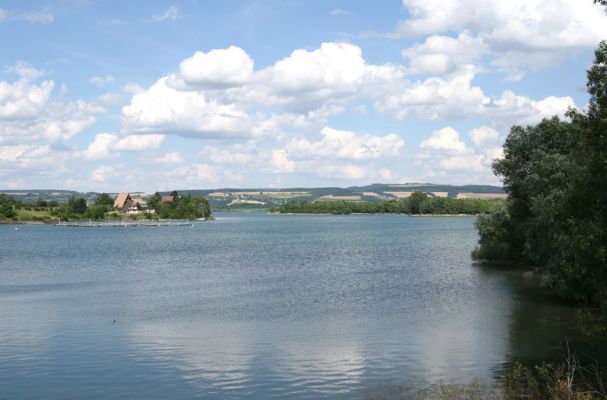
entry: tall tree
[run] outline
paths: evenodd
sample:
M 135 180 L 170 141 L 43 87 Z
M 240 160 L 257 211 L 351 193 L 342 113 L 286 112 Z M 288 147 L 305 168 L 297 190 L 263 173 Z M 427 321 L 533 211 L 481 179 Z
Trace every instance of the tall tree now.
M 107 193 L 101 193 L 95 198 L 94 205 L 99 206 L 107 206 L 112 207 L 114 203 L 114 199 Z
M 589 107 L 587 113 L 571 109 L 567 114 L 568 120 L 552 119 L 544 120 L 535 126 L 513 127 L 504 145 L 504 158 L 495 162 L 493 166 L 495 174 L 501 177 L 510 198 L 506 211 L 479 220 L 479 247 L 473 255 L 496 260 L 503 257 L 539 268 L 546 286 L 559 295 L 576 300 L 596 310 L 607 323 L 607 192 L 604 188 L 607 181 L 607 86 L 607 43 L 601 42 L 595 53 L 595 60 L 588 72 Z
M 15 211 L 14 208 L 15 201 L 9 196 L 3 193 L 0 193 L 0 219 L 5 218 L 11 218 L 17 215 Z
M 408 198 L 409 212 L 412 214 L 419 214 L 422 202 L 428 198 L 428 197 L 425 193 L 421 192 L 415 192 L 411 194 L 412 195 Z

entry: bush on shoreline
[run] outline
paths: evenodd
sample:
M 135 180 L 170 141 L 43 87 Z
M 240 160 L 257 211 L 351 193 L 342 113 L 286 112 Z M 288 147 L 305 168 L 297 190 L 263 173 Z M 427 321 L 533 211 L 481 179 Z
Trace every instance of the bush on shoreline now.
M 594 367 L 582 367 L 574 357 L 567 357 L 563 362 L 554 364 L 550 363 L 543 363 L 532 368 L 526 367 L 516 361 L 504 376 L 492 385 L 483 385 L 478 378 L 472 379 L 469 383 L 461 384 L 440 382 L 423 388 L 408 385 L 392 384 L 374 387 L 363 391 L 366 400 L 603 400 L 607 399 L 607 392 L 604 382 L 606 377 L 604 372 Z
M 353 202 L 339 201 L 308 201 L 304 202 L 292 201 L 280 206 L 270 208 L 269 212 L 280 213 L 334 214 L 336 215 L 357 213 L 374 214 L 395 213 L 399 214 L 454 215 L 475 215 L 489 212 L 505 201 L 499 200 L 459 199 L 430 197 L 420 192 L 415 192 L 410 198 L 402 200 L 395 200 L 374 202 L 360 201 Z

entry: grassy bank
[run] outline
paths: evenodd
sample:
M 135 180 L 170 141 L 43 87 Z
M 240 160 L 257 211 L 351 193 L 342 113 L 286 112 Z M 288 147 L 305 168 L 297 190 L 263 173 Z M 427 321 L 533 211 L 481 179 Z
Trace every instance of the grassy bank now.
M 518 363 L 514 363 L 505 376 L 499 378 L 492 384 L 482 384 L 478 378 L 474 378 L 468 383 L 462 384 L 441 382 L 420 388 L 414 385 L 398 384 L 389 384 L 369 388 L 363 391 L 364 398 L 368 400 L 540 400 L 602 400 L 607 399 L 607 389 L 604 383 L 606 376 L 604 370 L 600 370 L 594 365 L 587 366 L 581 365 L 575 357 L 567 356 L 563 362 L 554 364 L 544 363 L 531 367 L 526 367 Z
M 17 222 L 22 223 L 49 223 L 58 220 L 47 210 L 31 210 L 19 209 L 15 210 L 16 216 L 2 222 L 9 223 L 13 223 Z

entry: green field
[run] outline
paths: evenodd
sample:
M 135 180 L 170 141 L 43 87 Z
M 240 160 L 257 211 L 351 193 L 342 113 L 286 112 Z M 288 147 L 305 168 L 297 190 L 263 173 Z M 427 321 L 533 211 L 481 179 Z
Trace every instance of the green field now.
M 38 211 L 32 210 L 16 209 L 17 216 L 18 222 L 48 222 L 55 221 L 57 218 L 51 215 L 49 211 Z

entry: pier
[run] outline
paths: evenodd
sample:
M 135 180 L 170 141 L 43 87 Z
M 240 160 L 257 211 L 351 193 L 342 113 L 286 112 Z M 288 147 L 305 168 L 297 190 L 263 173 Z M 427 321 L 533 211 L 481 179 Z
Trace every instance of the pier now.
M 88 221 L 59 222 L 55 224 L 55 226 L 68 227 L 85 227 L 89 228 L 106 227 L 120 227 L 124 228 L 131 227 L 154 227 L 177 226 L 193 226 L 192 222 L 188 220 L 142 220 L 128 221 L 124 220 L 118 221 L 94 221 L 90 220 Z

